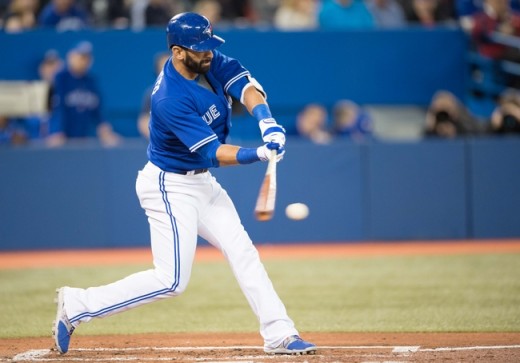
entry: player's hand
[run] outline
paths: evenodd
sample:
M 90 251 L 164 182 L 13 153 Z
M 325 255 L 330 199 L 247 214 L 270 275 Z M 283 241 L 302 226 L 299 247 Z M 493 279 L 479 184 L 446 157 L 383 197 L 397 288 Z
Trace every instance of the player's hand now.
M 283 148 L 286 141 L 285 130 L 282 126 L 278 124 L 274 118 L 267 118 L 259 121 L 259 126 L 262 135 L 263 141 L 267 143 L 272 142 L 279 144 Z
M 271 150 L 277 150 L 276 162 L 277 161 L 278 162 L 282 160 L 284 156 L 285 152 L 285 148 L 279 144 L 274 142 L 269 142 L 260 147 L 257 148 L 257 154 L 261 162 L 262 161 L 268 161 L 270 158 L 271 154 Z

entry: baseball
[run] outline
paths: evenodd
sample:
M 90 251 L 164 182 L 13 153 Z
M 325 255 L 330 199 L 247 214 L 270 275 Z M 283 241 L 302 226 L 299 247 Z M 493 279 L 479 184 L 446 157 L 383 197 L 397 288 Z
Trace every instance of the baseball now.
M 301 220 L 306 218 L 309 214 L 309 209 L 307 205 L 303 203 L 294 203 L 287 206 L 285 211 L 288 218 L 294 220 Z

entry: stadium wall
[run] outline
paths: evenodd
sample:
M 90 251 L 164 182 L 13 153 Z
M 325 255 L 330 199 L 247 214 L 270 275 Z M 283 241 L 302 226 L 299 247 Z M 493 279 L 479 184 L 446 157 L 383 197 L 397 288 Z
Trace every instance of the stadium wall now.
M 520 154 L 520 138 L 491 138 L 394 143 L 375 142 L 363 144 L 339 141 L 327 146 L 320 146 L 296 139 L 289 140 L 290 148 L 278 171 L 278 200 L 274 220 L 262 223 L 253 219 L 254 204 L 265 169 L 264 162 L 246 166 L 215 169 L 213 173 L 231 196 L 249 234 L 256 243 L 280 243 L 330 241 L 380 241 L 520 237 L 520 191 L 520 170 L 517 165 Z M 135 181 L 138 171 L 146 161 L 146 144 L 139 139 L 112 149 L 103 148 L 96 144 L 71 145 L 61 149 L 33 147 L 0 149 L 0 250 L 147 246 L 149 240 L 147 220 L 135 194 Z M 285 205 L 301 201 L 310 207 L 310 216 L 302 221 L 288 220 L 284 214 Z
M 319 102 L 330 108 L 337 100 L 347 98 L 362 104 L 395 105 L 409 104 L 418 105 L 428 104 L 434 92 L 440 89 L 449 90 L 460 97 L 464 95 L 467 72 L 466 53 L 469 43 L 462 31 L 456 28 L 408 28 L 399 30 L 281 32 L 272 30 L 244 29 L 240 30 L 220 29 L 215 31 L 227 41 L 220 49 L 230 56 L 238 58 L 264 86 L 275 115 L 287 128 L 289 133 L 295 133 L 294 114 L 309 102 Z M 94 62 L 92 71 L 98 78 L 103 95 L 105 116 L 123 136 L 138 136 L 136 121 L 144 91 L 155 79 L 153 60 L 155 54 L 166 50 L 165 30 L 161 28 L 137 32 L 128 30 L 98 30 L 74 32 L 58 32 L 43 30 L 13 34 L 0 33 L 0 80 L 29 80 L 38 78 L 37 71 L 38 63 L 48 49 L 54 48 L 63 56 L 79 40 L 90 40 L 94 46 Z M 240 129 L 241 135 L 258 135 L 251 125 Z

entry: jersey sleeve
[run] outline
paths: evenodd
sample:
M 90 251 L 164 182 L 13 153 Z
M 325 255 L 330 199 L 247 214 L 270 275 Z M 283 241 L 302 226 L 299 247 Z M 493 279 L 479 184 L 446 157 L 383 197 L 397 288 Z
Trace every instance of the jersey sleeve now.
M 201 147 L 214 140 L 218 139 L 216 134 L 188 103 L 178 99 L 174 102 L 167 102 L 167 99 L 163 99 L 154 104 L 154 111 L 157 117 L 164 121 L 165 126 L 193 153 Z
M 228 94 L 240 100 L 242 90 L 249 82 L 250 72 L 240 64 L 238 60 L 227 56 L 217 51 L 213 51 L 214 57 L 212 63 L 213 76 L 224 86 L 224 91 Z
M 214 76 L 220 83 L 224 85 L 224 91 L 236 99 L 243 103 L 243 96 L 245 89 L 251 86 L 255 87 L 267 100 L 267 95 L 263 88 L 256 79 L 253 78 L 248 70 L 242 66 L 240 62 L 217 51 L 213 51 L 214 57 L 212 64 Z

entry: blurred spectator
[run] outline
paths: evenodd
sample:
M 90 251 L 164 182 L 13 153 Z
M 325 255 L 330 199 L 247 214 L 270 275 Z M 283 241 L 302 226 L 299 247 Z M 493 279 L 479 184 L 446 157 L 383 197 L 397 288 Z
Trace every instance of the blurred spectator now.
M 170 6 L 170 0 L 148 0 L 148 3 L 145 9 L 145 21 L 147 27 L 152 26 L 157 26 L 164 27 L 168 22 L 174 14 L 173 10 Z
M 515 89 L 508 89 L 501 94 L 496 107 L 491 116 L 490 128 L 490 132 L 497 134 L 520 134 L 520 91 Z
M 126 28 L 130 26 L 130 6 L 132 2 L 131 0 L 108 0 L 107 15 L 107 21 L 109 25 L 115 28 L 122 29 Z
M 254 24 L 257 20 L 257 16 L 251 3 L 251 0 L 219 0 L 222 10 L 221 17 L 222 15 L 222 21 L 226 22 L 231 23 L 238 26 L 245 25 Z
M 59 54 L 54 50 L 48 50 L 45 54 L 38 67 L 38 72 L 40 79 L 49 85 L 49 93 L 46 97 L 46 110 L 40 113 L 28 114 L 23 116 L 9 117 L 4 115 L 0 116 L 0 144 L 6 144 L 17 145 L 24 144 L 30 141 L 34 141 L 42 139 L 48 134 L 48 120 L 50 108 L 50 96 L 52 80 L 55 74 L 62 64 Z
M 495 32 L 507 35 L 520 36 L 520 13 L 513 11 L 510 6 L 508 0 L 485 0 L 483 10 L 473 15 L 467 25 L 467 29 L 470 33 L 474 44 L 479 53 L 484 56 L 494 59 L 508 60 L 518 62 L 520 62 L 520 49 L 496 43 L 492 40 L 492 36 Z
M 162 27 L 166 25 L 173 15 L 193 9 L 188 0 L 165 0 L 161 1 L 143 0 L 117 0 L 120 1 L 127 1 L 129 10 L 131 27 L 135 30 L 140 30 L 149 25 Z M 155 9 L 160 9 L 160 8 L 164 9 L 164 14 L 154 14 Z M 160 23 L 160 18 L 167 19 L 165 22 Z M 149 13 L 147 15 L 147 9 L 150 5 Z M 149 24 L 146 20 L 149 15 L 149 20 Z
M 59 146 L 63 144 L 69 139 L 80 139 L 97 135 L 100 141 L 107 146 L 117 145 L 121 138 L 113 132 L 111 125 L 102 119 L 101 110 L 101 97 L 94 77 L 89 72 L 93 59 L 91 43 L 84 41 L 79 43 L 67 53 L 66 66 L 55 75 L 52 111 L 50 121 L 49 134 L 47 141 L 48 146 Z
M 43 27 L 52 27 L 60 31 L 73 30 L 79 30 L 88 27 L 89 23 L 88 14 L 75 3 L 75 0 L 53 0 L 43 8 L 38 19 L 38 24 Z
M 52 95 L 52 90 L 53 86 L 54 78 L 56 74 L 63 66 L 63 61 L 56 50 L 50 48 L 45 54 L 38 67 L 38 72 L 40 79 L 48 83 Z M 51 98 L 49 95 L 49 110 L 51 105 L 50 98 Z
M 400 3 L 395 0 L 367 0 L 366 5 L 373 17 L 377 28 L 393 28 L 406 26 L 407 24 L 403 8 L 402 8 Z
M 150 99 L 154 84 L 151 84 L 146 90 L 143 97 L 142 103 L 137 125 L 140 135 L 149 140 L 149 124 L 151 104 L 151 99 Z M 170 52 L 163 52 L 155 55 L 154 60 L 154 72 L 156 77 L 161 73 L 164 65 L 170 56 Z
M 483 11 L 484 7 L 484 0 L 454 0 L 454 8 L 456 17 L 460 20 L 469 18 L 476 13 Z M 508 0 L 512 9 L 516 11 L 520 11 L 520 0 Z
M 24 129 L 22 124 L 16 119 L 8 118 L 10 117 L 0 115 L 0 145 L 21 145 L 27 143 L 27 135 Z
M 0 29 L 3 25 L 3 19 L 5 15 L 7 12 L 10 2 L 10 0 L 0 0 Z
M 206 17 L 210 22 L 214 26 L 221 22 L 221 17 L 222 7 L 220 3 L 216 0 L 200 0 L 194 5 L 193 11 Z
M 111 27 L 117 29 L 124 29 L 130 27 L 130 7 L 133 0 L 78 0 L 84 2 L 85 2 L 85 7 L 88 13 L 91 14 L 91 25 L 97 27 Z
M 140 30 L 145 28 L 146 24 L 145 15 L 145 11 L 148 4 L 148 0 L 133 0 L 130 7 L 130 11 L 131 27 L 135 30 Z
M 343 137 L 347 137 L 355 141 L 359 141 L 369 139 L 372 137 L 373 131 L 373 121 L 370 114 L 356 103 L 350 100 L 341 100 L 336 103 L 333 109 L 333 130 L 335 135 Z
M 412 0 L 409 2 L 405 2 L 404 8 L 406 19 L 409 24 L 414 24 L 429 27 L 455 22 L 454 16 L 454 11 L 452 7 L 449 3 L 443 2 L 440 0 Z
M 328 144 L 331 140 L 332 136 L 327 129 L 328 121 L 328 114 L 326 109 L 322 106 L 318 104 L 308 104 L 303 110 L 298 113 L 296 121 L 296 127 L 299 135 L 310 140 L 315 143 L 320 144 Z
M 36 26 L 36 15 L 38 3 L 37 0 L 12 0 L 9 6 L 7 13 L 5 14 L 3 22 L 4 30 L 11 33 L 15 32 L 19 32 L 32 29 Z
M 375 23 L 374 18 L 362 0 L 323 0 L 321 7 L 318 13 L 318 20 L 320 28 L 325 29 L 358 29 L 375 28 Z
M 465 31 L 469 32 L 471 26 L 472 20 L 472 16 L 476 13 L 481 12 L 483 8 L 483 0 L 455 0 L 455 5 L 454 3 L 456 17 L 457 17 L 459 24 Z
M 433 97 L 426 114 L 426 119 L 424 135 L 430 137 L 453 138 L 461 136 L 474 135 L 481 133 L 482 129 L 478 120 L 461 102 L 455 95 L 450 92 L 444 91 L 439 91 Z
M 317 4 L 316 0 L 282 0 L 280 7 L 275 12 L 273 22 L 275 27 L 281 30 L 312 30 L 317 28 Z
M 262 24 L 268 25 L 272 24 L 275 14 L 282 0 L 251 0 L 251 6 L 256 15 L 257 19 L 257 25 L 264 25 Z
M 54 88 L 54 78 L 56 74 L 63 66 L 63 62 L 56 50 L 50 49 L 45 54 L 38 67 L 38 73 L 41 80 L 47 83 L 48 87 L 47 106 L 46 112 L 41 114 L 29 115 L 23 119 L 24 126 L 27 133 L 28 138 L 32 140 L 45 138 L 49 132 L 49 119 L 52 106 L 52 96 Z

